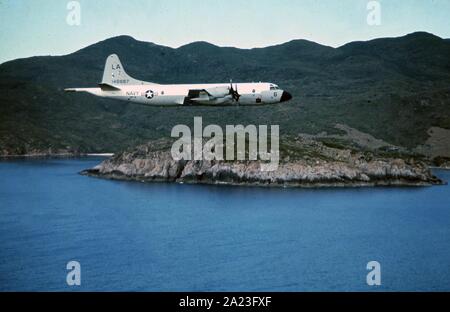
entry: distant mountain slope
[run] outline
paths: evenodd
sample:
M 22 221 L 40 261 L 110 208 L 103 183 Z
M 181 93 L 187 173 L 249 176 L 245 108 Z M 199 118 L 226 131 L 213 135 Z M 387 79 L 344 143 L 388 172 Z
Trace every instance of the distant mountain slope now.
M 430 34 L 421 32 L 397 38 L 385 38 L 362 42 L 353 42 L 338 48 L 332 48 L 304 40 L 295 40 L 279 45 L 264 48 L 246 49 L 220 47 L 204 42 L 195 42 L 176 49 L 136 40 L 128 36 L 119 36 L 102 41 L 65 56 L 45 56 L 14 60 L 0 65 L 0 154 L 20 154 L 49 149 L 89 152 L 112 152 L 156 138 L 169 136 L 172 126 L 180 123 L 191 124 L 194 116 L 203 116 L 204 123 L 231 124 L 280 124 L 281 135 L 295 135 L 299 133 L 339 132 L 335 124 L 344 124 L 390 143 L 411 148 L 424 144 L 429 137 L 428 130 L 432 127 L 450 129 L 450 42 Z M 67 87 L 95 86 L 101 79 L 105 59 L 111 52 L 119 55 L 128 73 L 137 79 L 162 83 L 226 82 L 231 78 L 235 81 L 272 81 L 293 93 L 294 99 L 285 105 L 257 107 L 187 108 L 167 108 L 145 107 L 98 98 L 83 94 L 64 94 L 63 89 Z

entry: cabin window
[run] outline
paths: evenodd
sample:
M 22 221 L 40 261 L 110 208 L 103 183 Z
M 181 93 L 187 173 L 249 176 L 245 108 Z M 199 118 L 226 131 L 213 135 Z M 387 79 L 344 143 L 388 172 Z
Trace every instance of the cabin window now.
M 161 91 L 161 95 L 164 95 L 164 91 Z
M 270 86 L 270 90 L 278 90 L 280 89 L 276 86 Z

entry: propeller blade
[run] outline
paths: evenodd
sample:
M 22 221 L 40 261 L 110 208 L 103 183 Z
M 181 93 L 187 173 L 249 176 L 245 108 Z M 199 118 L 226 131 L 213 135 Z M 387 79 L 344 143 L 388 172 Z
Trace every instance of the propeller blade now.
M 234 89 L 233 86 L 232 79 L 230 79 L 230 82 L 229 93 L 236 102 L 239 101 L 240 94 L 238 93 L 237 84 L 236 82 Z

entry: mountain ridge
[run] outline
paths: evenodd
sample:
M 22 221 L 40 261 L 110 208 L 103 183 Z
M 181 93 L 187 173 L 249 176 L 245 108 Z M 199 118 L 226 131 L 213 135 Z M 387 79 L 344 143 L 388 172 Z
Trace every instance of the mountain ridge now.
M 244 49 L 217 46 L 204 42 L 196 42 L 176 48 L 172 48 L 138 40 L 126 35 L 109 38 L 62 56 L 42 56 L 18 59 L 0 64 L 0 146 L 3 154 L 23 154 L 30 150 L 70 150 L 84 152 L 114 152 L 146 141 L 170 135 L 170 128 L 179 123 L 190 124 L 194 115 L 202 115 L 209 123 L 228 124 L 279 124 L 284 135 L 321 132 L 338 133 L 335 124 L 345 124 L 393 144 L 412 149 L 425 143 L 429 137 L 428 130 L 432 127 L 450 128 L 448 85 L 450 81 L 450 41 L 427 33 L 419 32 L 396 38 L 382 38 L 361 42 L 355 42 L 336 48 L 301 39 L 262 48 Z M 294 94 L 294 98 L 290 103 L 271 107 L 243 108 L 226 107 L 222 108 L 181 108 L 166 109 L 136 106 L 83 94 L 63 94 L 63 88 L 94 86 L 100 81 L 106 57 L 112 53 L 118 54 L 128 74 L 140 80 L 162 83 L 196 83 L 228 81 L 272 81 Z
M 270 48 L 274 47 L 278 47 L 296 42 L 301 42 L 310 43 L 332 49 L 339 49 L 350 44 L 361 43 L 366 43 L 380 40 L 404 38 L 419 35 L 428 35 L 444 41 L 450 41 L 450 38 L 443 38 L 425 31 L 417 31 L 405 35 L 393 37 L 385 37 L 366 40 L 357 40 L 348 42 L 336 47 L 333 47 L 328 45 L 315 42 L 314 41 L 300 38 L 296 38 L 282 43 L 274 44 L 261 47 L 246 48 L 242 48 L 231 46 L 220 46 L 203 40 L 195 41 L 181 45 L 178 47 L 172 47 L 150 41 L 139 40 L 130 35 L 119 35 L 107 38 L 90 44 L 67 54 L 57 55 L 40 55 L 24 57 L 6 61 L 0 64 L 0 66 L 6 63 L 24 59 L 44 57 L 61 57 L 70 55 L 95 45 L 112 40 L 130 40 L 139 43 L 143 43 L 175 50 L 188 46 L 203 43 L 220 48 L 227 48 L 241 50 L 253 50 Z

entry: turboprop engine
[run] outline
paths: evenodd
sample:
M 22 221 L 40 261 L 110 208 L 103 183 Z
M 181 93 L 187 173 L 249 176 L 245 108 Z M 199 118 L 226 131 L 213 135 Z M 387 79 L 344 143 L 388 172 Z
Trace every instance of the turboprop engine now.
M 207 91 L 212 97 L 217 98 L 221 98 L 226 96 L 229 95 L 230 92 L 228 87 L 216 87 L 208 89 L 207 90 Z

